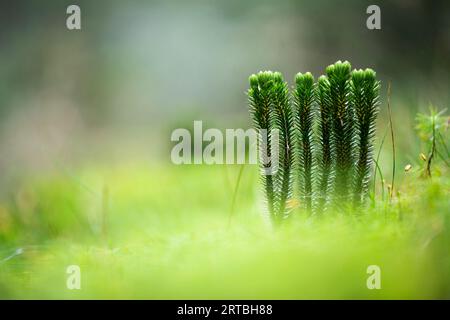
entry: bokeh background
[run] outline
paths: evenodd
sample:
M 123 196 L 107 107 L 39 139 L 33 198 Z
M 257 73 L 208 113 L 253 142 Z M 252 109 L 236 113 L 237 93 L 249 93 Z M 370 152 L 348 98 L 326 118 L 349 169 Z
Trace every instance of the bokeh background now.
M 441 109 L 448 107 L 450 98 L 450 3 L 444 0 L 340 1 L 249 0 L 131 1 L 5 1 L 0 4 L 0 248 L 4 261 L 15 261 L 9 271 L 16 277 L 0 278 L 0 295 L 7 297 L 24 297 L 22 286 L 32 286 L 31 295 L 54 297 L 54 286 L 46 289 L 30 280 L 30 274 L 38 274 L 44 284 L 52 272 L 37 266 L 59 265 L 47 261 L 70 261 L 75 255 L 88 265 L 92 262 L 85 251 L 46 249 L 51 241 L 63 241 L 61 248 L 73 247 L 88 233 L 90 237 L 108 237 L 109 248 L 133 246 L 137 243 L 156 245 L 163 253 L 167 248 L 164 236 L 154 235 L 164 230 L 176 235 L 174 242 L 195 239 L 188 226 L 193 220 L 211 227 L 214 223 L 202 222 L 205 216 L 227 216 L 237 168 L 219 169 L 210 167 L 176 166 L 170 163 L 170 135 L 173 129 L 182 127 L 191 128 L 194 120 L 204 120 L 204 127 L 246 128 L 250 126 L 246 93 L 249 75 L 260 70 L 280 70 L 291 85 L 296 72 L 310 71 L 317 77 L 323 73 L 326 66 L 338 60 L 349 60 L 355 68 L 373 67 L 382 81 L 382 102 L 378 124 L 377 145 L 388 124 L 386 101 L 387 83 L 392 83 L 391 104 L 397 143 L 397 166 L 400 173 L 406 164 L 417 162 L 419 152 L 425 152 L 414 130 L 414 121 L 417 111 L 427 111 L 431 104 Z M 253 212 L 244 219 L 258 219 L 257 170 L 252 168 L 240 186 L 247 195 L 239 200 L 240 210 Z M 82 31 L 66 30 L 66 7 L 77 3 L 81 8 Z M 381 30 L 368 30 L 366 8 L 377 3 L 381 9 Z M 381 167 L 387 177 L 392 170 L 391 147 L 387 142 L 382 152 Z M 162 256 L 143 248 L 127 251 L 127 258 L 140 259 L 141 255 Z M 333 297 L 358 296 L 351 283 Z M 101 297 L 105 284 L 100 282 L 89 297 Z M 398 286 L 386 296 L 409 296 Z M 144 278 L 143 271 L 138 267 L 129 274 L 143 274 L 133 278 L 137 284 Z M 115 292 L 110 283 L 109 292 L 113 295 L 129 292 L 118 284 Z M 163 277 L 148 280 L 152 286 L 165 283 Z M 173 292 L 168 289 L 158 297 L 174 297 Z M 272 283 L 273 296 L 284 291 Z M 411 273 L 404 273 L 404 284 L 408 283 Z M 292 288 L 290 297 L 299 297 Z M 249 298 L 258 289 L 247 291 Z M 189 253 L 180 249 L 181 258 Z M 181 273 L 174 279 L 185 279 Z
M 193 119 L 203 120 L 209 126 L 232 128 L 249 126 L 246 96 L 248 75 L 261 70 L 280 70 L 291 84 L 296 72 L 310 71 L 317 77 L 323 73 L 325 67 L 339 59 L 350 61 L 355 68 L 374 67 L 383 83 L 382 92 L 385 97 L 388 80 L 392 82 L 392 106 L 398 131 L 400 154 L 415 147 L 414 136 L 410 131 L 416 111 L 427 109 L 430 103 L 441 108 L 447 107 L 449 99 L 450 41 L 450 7 L 447 1 L 394 0 L 381 4 L 382 30 L 367 30 L 366 25 L 368 1 L 347 1 L 343 4 L 332 1 L 132 1 L 78 1 L 82 12 L 82 31 L 70 31 L 65 28 L 66 10 L 71 1 L 2 1 L 0 13 L 0 58 L 2 62 L 0 76 L 0 136 L 2 185 L 9 185 L 9 176 L 18 171 L 51 168 L 57 159 L 66 164 L 82 161 L 121 161 L 125 158 L 146 157 L 150 160 L 168 160 L 171 129 L 178 127 L 192 127 Z M 379 123 L 381 128 L 386 122 L 384 102 Z

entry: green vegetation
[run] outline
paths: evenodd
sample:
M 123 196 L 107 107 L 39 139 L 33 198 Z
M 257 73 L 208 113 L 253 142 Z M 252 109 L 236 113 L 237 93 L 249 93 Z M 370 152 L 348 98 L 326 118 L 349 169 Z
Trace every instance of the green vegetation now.
M 351 91 L 351 101 L 355 114 L 355 125 L 356 149 L 358 152 L 358 159 L 356 164 L 354 181 L 353 182 L 353 194 L 355 207 L 360 205 L 364 199 L 364 195 L 367 194 L 367 190 L 369 182 L 370 174 L 372 170 L 373 154 L 373 141 L 375 134 L 375 121 L 378 113 L 379 95 L 379 89 L 380 83 L 376 81 L 375 74 L 371 69 L 364 70 L 356 70 L 352 72 Z
M 421 153 L 422 159 L 427 163 L 423 171 L 424 175 L 431 178 L 431 174 L 432 160 L 436 157 L 444 163 L 448 168 L 450 165 L 450 152 L 447 144 L 448 136 L 449 118 L 444 116 L 446 110 L 437 111 L 436 108 L 430 107 L 430 115 L 419 113 L 416 118 L 417 123 L 416 127 L 419 136 L 424 144 L 426 149 L 428 149 L 428 157 Z
M 293 133 L 293 116 L 290 106 L 287 83 L 283 79 L 281 73 L 267 71 L 250 76 L 250 88 L 248 93 L 250 104 L 250 109 L 255 127 L 259 130 L 265 130 L 260 136 L 260 144 L 262 152 L 262 160 L 261 162 L 263 171 L 262 178 L 264 188 L 266 195 L 269 215 L 275 223 L 282 221 L 287 215 L 288 210 L 286 205 L 287 201 L 292 195 L 292 178 L 293 150 L 292 145 L 294 136 Z M 277 163 L 274 163 L 272 157 L 273 148 L 276 148 L 277 156 Z M 272 142 L 272 133 L 274 129 L 278 134 L 276 142 Z
M 250 78 L 250 88 L 248 93 L 250 106 L 250 110 L 255 128 L 262 132 L 259 136 L 259 144 L 262 150 L 267 152 L 261 152 L 261 160 L 260 162 L 264 173 L 261 177 L 264 187 L 269 215 L 273 217 L 278 214 L 274 211 L 275 199 L 273 175 L 272 174 L 268 174 L 272 164 L 271 161 L 271 156 L 272 148 L 270 136 L 272 129 L 271 117 L 270 115 L 271 109 L 272 93 L 271 88 L 273 85 L 273 74 L 268 72 L 261 72 L 257 75 L 252 75 Z M 266 132 L 265 136 L 263 132 Z
M 278 129 L 281 138 L 279 143 L 268 143 L 280 149 L 280 174 L 282 186 L 272 190 L 267 177 L 263 177 L 265 188 L 274 192 L 266 195 L 269 200 L 272 196 L 278 199 L 277 216 L 285 216 L 286 201 L 291 197 L 290 176 L 293 167 L 292 150 L 296 150 L 297 174 L 301 207 L 310 215 L 316 203 L 316 215 L 321 215 L 329 201 L 335 209 L 350 210 L 349 202 L 353 201 L 353 209 L 363 204 L 368 191 L 373 160 L 373 141 L 375 134 L 375 123 L 378 112 L 380 82 L 376 80 L 376 73 L 371 69 L 351 71 L 351 63 L 339 61 L 326 68 L 326 75 L 319 78 L 317 86 L 311 73 L 296 75 L 292 106 L 289 102 L 287 86 L 278 72 L 261 72 L 250 77 L 250 109 L 256 129 Z M 269 126 L 263 127 L 260 114 L 267 114 Z M 328 196 L 328 190 L 333 190 L 333 197 Z M 292 129 L 295 125 L 296 135 L 292 135 Z M 266 96 L 266 100 L 260 99 L 259 96 Z M 317 174 L 319 183 L 314 180 Z M 273 213 L 269 205 L 269 213 Z
M 313 154 L 314 150 L 313 135 L 313 124 L 314 118 L 313 107 L 315 91 L 314 90 L 314 77 L 309 73 L 304 74 L 298 73 L 295 80 L 296 84 L 294 95 L 294 106 L 297 117 L 295 122 L 298 132 L 298 148 L 299 152 L 298 157 L 299 182 L 300 198 L 300 203 L 304 204 L 309 215 L 311 214 L 312 208 L 313 165 Z
M 335 176 L 333 186 L 334 193 L 333 200 L 333 205 L 337 207 L 341 207 L 346 205 L 348 201 L 350 180 L 349 179 L 352 175 L 354 151 L 355 151 L 354 144 L 355 140 L 353 134 L 354 123 L 352 106 L 349 102 L 350 92 L 350 87 L 351 65 L 347 62 L 338 62 L 334 65 L 327 66 L 326 73 L 330 83 L 329 99 L 332 107 L 332 141 L 335 152 Z
M 329 96 L 330 84 L 326 76 L 321 76 L 318 81 L 318 96 L 317 100 L 319 107 L 319 121 L 318 125 L 319 139 L 319 146 L 318 148 L 319 152 L 317 164 L 318 164 L 318 169 L 317 171 L 319 175 L 318 192 L 318 202 L 317 211 L 319 214 L 323 212 L 329 199 L 327 198 L 330 182 L 330 176 L 332 172 L 332 147 L 331 143 L 332 125 L 332 114 L 331 116 L 332 105 Z

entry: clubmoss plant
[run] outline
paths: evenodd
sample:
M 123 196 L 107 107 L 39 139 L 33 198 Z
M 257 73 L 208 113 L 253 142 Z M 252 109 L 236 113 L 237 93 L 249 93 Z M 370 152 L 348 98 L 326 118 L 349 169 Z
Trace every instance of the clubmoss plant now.
M 267 132 L 267 140 L 261 134 L 259 144 L 266 152 L 261 152 L 264 158 L 262 162 L 262 169 L 267 169 L 274 165 L 271 160 L 272 151 L 276 148 L 278 155 L 277 171 L 272 174 L 267 174 L 263 173 L 261 177 L 265 191 L 269 215 L 276 224 L 288 216 L 288 212 L 286 202 L 292 197 L 293 138 L 293 118 L 289 98 L 289 92 L 287 84 L 279 72 L 264 71 L 250 77 L 250 88 L 248 92 L 250 108 L 250 112 L 252 117 L 255 128 Z M 276 130 L 278 134 L 278 141 L 272 141 L 272 130 Z
M 264 71 L 250 77 L 250 88 L 248 92 L 251 113 L 255 128 L 268 132 L 267 142 L 260 140 L 260 145 L 267 147 L 266 158 L 270 160 L 273 150 L 278 151 L 278 171 L 272 175 L 262 175 L 269 213 L 273 221 L 278 223 L 288 216 L 287 202 L 292 199 L 293 189 L 293 169 L 297 172 L 300 200 L 300 207 L 310 214 L 321 215 L 330 204 L 341 211 L 352 203 L 357 207 L 364 203 L 373 165 L 373 141 L 375 133 L 375 122 L 378 111 L 380 82 L 376 80 L 376 73 L 371 69 L 351 71 L 351 63 L 339 61 L 326 68 L 326 75 L 320 77 L 316 84 L 311 73 L 298 73 L 295 78 L 292 106 L 290 101 L 288 86 L 280 72 Z M 271 136 L 272 129 L 278 131 L 278 141 Z M 272 163 L 263 160 L 262 168 L 270 167 Z
M 300 204 L 305 207 L 308 214 L 312 213 L 313 184 L 313 158 L 314 148 L 313 131 L 314 111 L 315 89 L 314 78 L 310 72 L 304 74 L 298 73 L 295 78 L 296 86 L 293 94 L 294 98 L 295 122 L 298 136 L 297 143 L 298 156 L 297 157 L 298 161 Z
M 334 192 L 334 205 L 340 207 L 348 201 L 349 193 L 351 182 L 350 180 L 354 163 L 354 159 L 353 155 L 355 148 L 355 139 L 353 129 L 354 123 L 352 105 L 349 103 L 350 89 L 351 65 L 348 61 L 343 62 L 339 61 L 327 67 L 326 72 L 330 84 L 329 99 L 331 101 L 332 127 L 332 138 L 335 151 L 335 176 L 333 188 Z
M 351 101 L 355 114 L 355 136 L 357 144 L 358 159 L 356 165 L 353 182 L 353 200 L 355 206 L 359 206 L 364 199 L 367 192 L 368 185 L 373 162 L 373 140 L 375 133 L 375 122 L 378 111 L 380 82 L 376 80 L 376 73 L 370 69 L 364 70 L 355 70 L 352 72 L 351 89 Z
M 292 174 L 293 160 L 294 122 L 289 97 L 289 91 L 288 86 L 279 72 L 273 72 L 273 98 L 271 108 L 271 116 L 272 128 L 277 130 L 279 135 L 279 164 L 277 172 L 275 176 L 275 194 L 276 198 L 275 207 L 278 221 L 286 218 L 289 212 L 286 209 L 286 204 L 288 199 L 292 198 L 293 184 Z
M 332 177 L 333 170 L 332 166 L 333 164 L 332 155 L 333 153 L 331 136 L 332 132 L 332 107 L 330 97 L 330 84 L 326 76 L 322 76 L 318 79 L 317 96 L 317 101 L 319 108 L 318 135 L 319 136 L 317 167 L 318 180 L 317 191 L 317 205 L 316 212 L 321 215 L 324 210 L 328 199 L 328 194 L 330 187 L 330 180 Z
M 261 159 L 260 164 L 263 170 L 270 168 L 271 164 L 269 160 L 271 157 L 271 142 L 269 137 L 271 130 L 270 112 L 272 96 L 271 88 L 272 86 L 272 75 L 268 72 L 259 72 L 261 73 L 251 75 L 249 79 L 250 85 L 248 93 L 250 112 L 255 129 L 267 132 L 267 139 L 263 139 L 262 135 L 259 135 L 259 146 L 264 148 L 264 152 L 261 153 L 263 159 Z M 267 205 L 269 216 L 274 216 L 274 196 L 273 175 L 261 175 L 261 178 L 265 194 Z

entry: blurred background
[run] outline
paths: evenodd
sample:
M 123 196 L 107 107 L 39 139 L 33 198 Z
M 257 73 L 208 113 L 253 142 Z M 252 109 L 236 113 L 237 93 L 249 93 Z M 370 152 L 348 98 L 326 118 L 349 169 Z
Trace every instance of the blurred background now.
M 2 1 L 0 15 L 0 155 L 1 186 L 9 185 L 14 176 L 28 170 L 53 169 L 56 162 L 69 166 L 73 163 L 94 161 L 109 162 L 140 158 L 150 161 L 168 161 L 171 147 L 170 134 L 173 128 L 184 127 L 191 128 L 193 119 L 203 120 L 210 127 L 236 128 L 249 126 L 246 94 L 248 76 L 260 70 L 280 70 L 291 85 L 295 73 L 310 71 L 317 77 L 323 73 L 326 66 L 340 59 L 350 61 L 355 68 L 373 67 L 382 81 L 383 102 L 379 120 L 380 129 L 386 126 L 386 91 L 388 81 L 392 83 L 392 103 L 400 153 L 417 153 L 412 121 L 417 110 L 427 110 L 430 103 L 441 109 L 447 107 L 450 99 L 450 6 L 448 1 L 394 0 L 381 4 L 381 30 L 368 30 L 366 26 L 366 9 L 372 1 L 267 1 L 216 1 L 76 1 L 81 8 L 82 30 L 69 31 L 66 27 L 66 8 L 72 1 Z
M 54 271 L 47 263 L 59 270 L 68 263 L 79 262 L 96 266 L 95 277 L 102 277 L 103 271 L 113 265 L 125 274 L 122 284 L 98 282 L 91 297 L 97 297 L 103 293 L 132 295 L 145 278 L 150 286 L 163 288 L 158 297 L 172 297 L 175 291 L 190 297 L 187 285 L 179 289 L 190 273 L 169 269 L 187 260 L 200 279 L 209 274 L 196 269 L 198 257 L 205 259 L 204 271 L 208 271 L 216 252 L 208 245 L 216 238 L 205 230 L 221 229 L 228 216 L 230 200 L 237 172 L 213 167 L 175 166 L 170 162 L 171 133 L 174 128 L 192 128 L 194 120 L 204 120 L 204 128 L 250 128 L 246 93 L 249 75 L 262 70 L 280 70 L 292 86 L 295 73 L 309 71 L 319 78 L 326 66 L 338 60 L 349 60 L 354 68 L 374 68 L 382 82 L 382 103 L 378 121 L 377 146 L 388 125 L 387 84 L 391 83 L 391 106 L 396 139 L 398 172 L 402 172 L 406 164 L 418 162 L 420 152 L 427 153 L 414 130 L 416 112 L 428 110 L 431 104 L 442 110 L 450 105 L 450 2 L 442 0 L 340 1 L 257 0 L 127 1 L 112 0 L 78 1 L 2 0 L 0 9 L 0 297 L 23 297 L 23 287 L 32 286 L 38 294 L 56 295 L 59 284 L 50 285 Z M 393 279 L 400 279 L 398 285 L 384 296 L 403 297 L 420 293 L 442 297 L 449 287 L 424 289 L 423 283 L 409 281 L 422 272 L 429 274 L 426 263 L 408 273 L 393 251 Z M 238 199 L 236 205 L 244 220 L 259 217 L 257 172 L 256 168 L 245 173 L 240 189 L 245 196 Z M 71 249 L 86 234 L 107 238 L 110 248 L 119 247 L 125 253 L 123 265 L 117 266 L 102 253 Z M 249 295 L 260 292 L 263 297 L 278 297 L 291 283 L 292 277 L 277 285 L 270 283 L 262 287 L 234 287 Z M 326 271 L 344 288 L 331 297 L 372 297 L 354 282 L 340 283 L 341 273 Z M 328 252 L 348 271 L 360 270 L 360 266 L 346 264 L 370 258 L 351 251 L 339 258 L 333 245 Z M 373 3 L 381 7 L 381 30 L 366 29 L 367 7 Z M 68 30 L 66 9 L 72 3 L 81 7 L 81 30 Z M 386 177 L 392 170 L 391 147 L 389 138 L 383 147 L 380 165 Z M 295 276 L 305 260 L 318 258 L 322 267 L 329 261 L 312 253 L 306 248 L 290 272 Z M 305 278 L 297 284 L 311 283 L 310 291 L 299 292 L 292 288 L 292 297 L 321 295 L 316 285 Z M 62 238 L 65 245 L 50 250 L 40 246 Z M 397 230 L 391 230 L 385 240 L 387 245 L 394 243 Z M 219 284 L 213 291 L 220 297 L 236 291 L 224 291 Z M 29 273 L 41 275 L 39 282 L 30 285 Z M 143 265 L 158 271 L 148 280 Z M 18 257 L 20 261 L 5 270 L 1 268 Z M 266 262 L 265 248 L 261 246 L 262 255 L 255 258 Z M 334 281 L 322 281 L 328 293 Z M 254 263 L 248 260 L 248 274 L 251 278 Z M 429 199 L 443 195 L 433 189 Z M 279 265 L 279 274 L 285 274 L 285 265 Z M 291 251 L 287 248 L 285 258 L 291 261 Z M 203 244 L 212 256 L 204 257 Z M 130 268 L 127 259 L 131 259 L 138 264 Z M 237 262 L 244 254 L 233 253 Z M 149 262 L 142 260 L 144 256 L 157 259 Z M 435 210 L 448 210 L 444 203 Z M 222 271 L 216 275 L 225 284 Z M 202 244 L 193 251 L 190 244 Z M 309 271 L 319 270 L 312 264 Z M 429 202 L 420 207 L 426 211 Z M 215 224 L 213 217 L 223 219 Z M 185 248 L 179 243 L 191 243 Z M 377 252 L 384 253 L 384 246 Z

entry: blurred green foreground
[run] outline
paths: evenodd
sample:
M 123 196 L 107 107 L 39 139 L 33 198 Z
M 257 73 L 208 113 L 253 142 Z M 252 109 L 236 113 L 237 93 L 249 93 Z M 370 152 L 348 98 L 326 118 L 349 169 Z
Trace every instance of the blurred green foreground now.
M 83 299 L 87 298 L 189 299 L 301 299 L 308 298 L 343 299 L 450 298 L 450 218 L 448 193 L 450 180 L 438 177 L 427 180 L 406 172 L 401 185 L 391 203 L 378 201 L 375 207 L 369 206 L 357 217 L 332 215 L 321 221 L 305 219 L 300 212 L 281 229 L 273 230 L 265 222 L 258 187 L 258 172 L 255 166 L 245 166 L 232 217 L 230 208 L 239 166 L 122 166 L 101 171 L 95 168 L 81 169 L 76 174 L 35 177 L 19 188 L 9 202 L 0 204 L 0 240 L 2 244 L 0 254 L 0 298 Z M 369 290 L 366 286 L 368 265 L 378 265 L 381 269 L 381 290 Z M 81 290 L 67 289 L 67 268 L 71 265 L 79 265 L 81 272 Z

